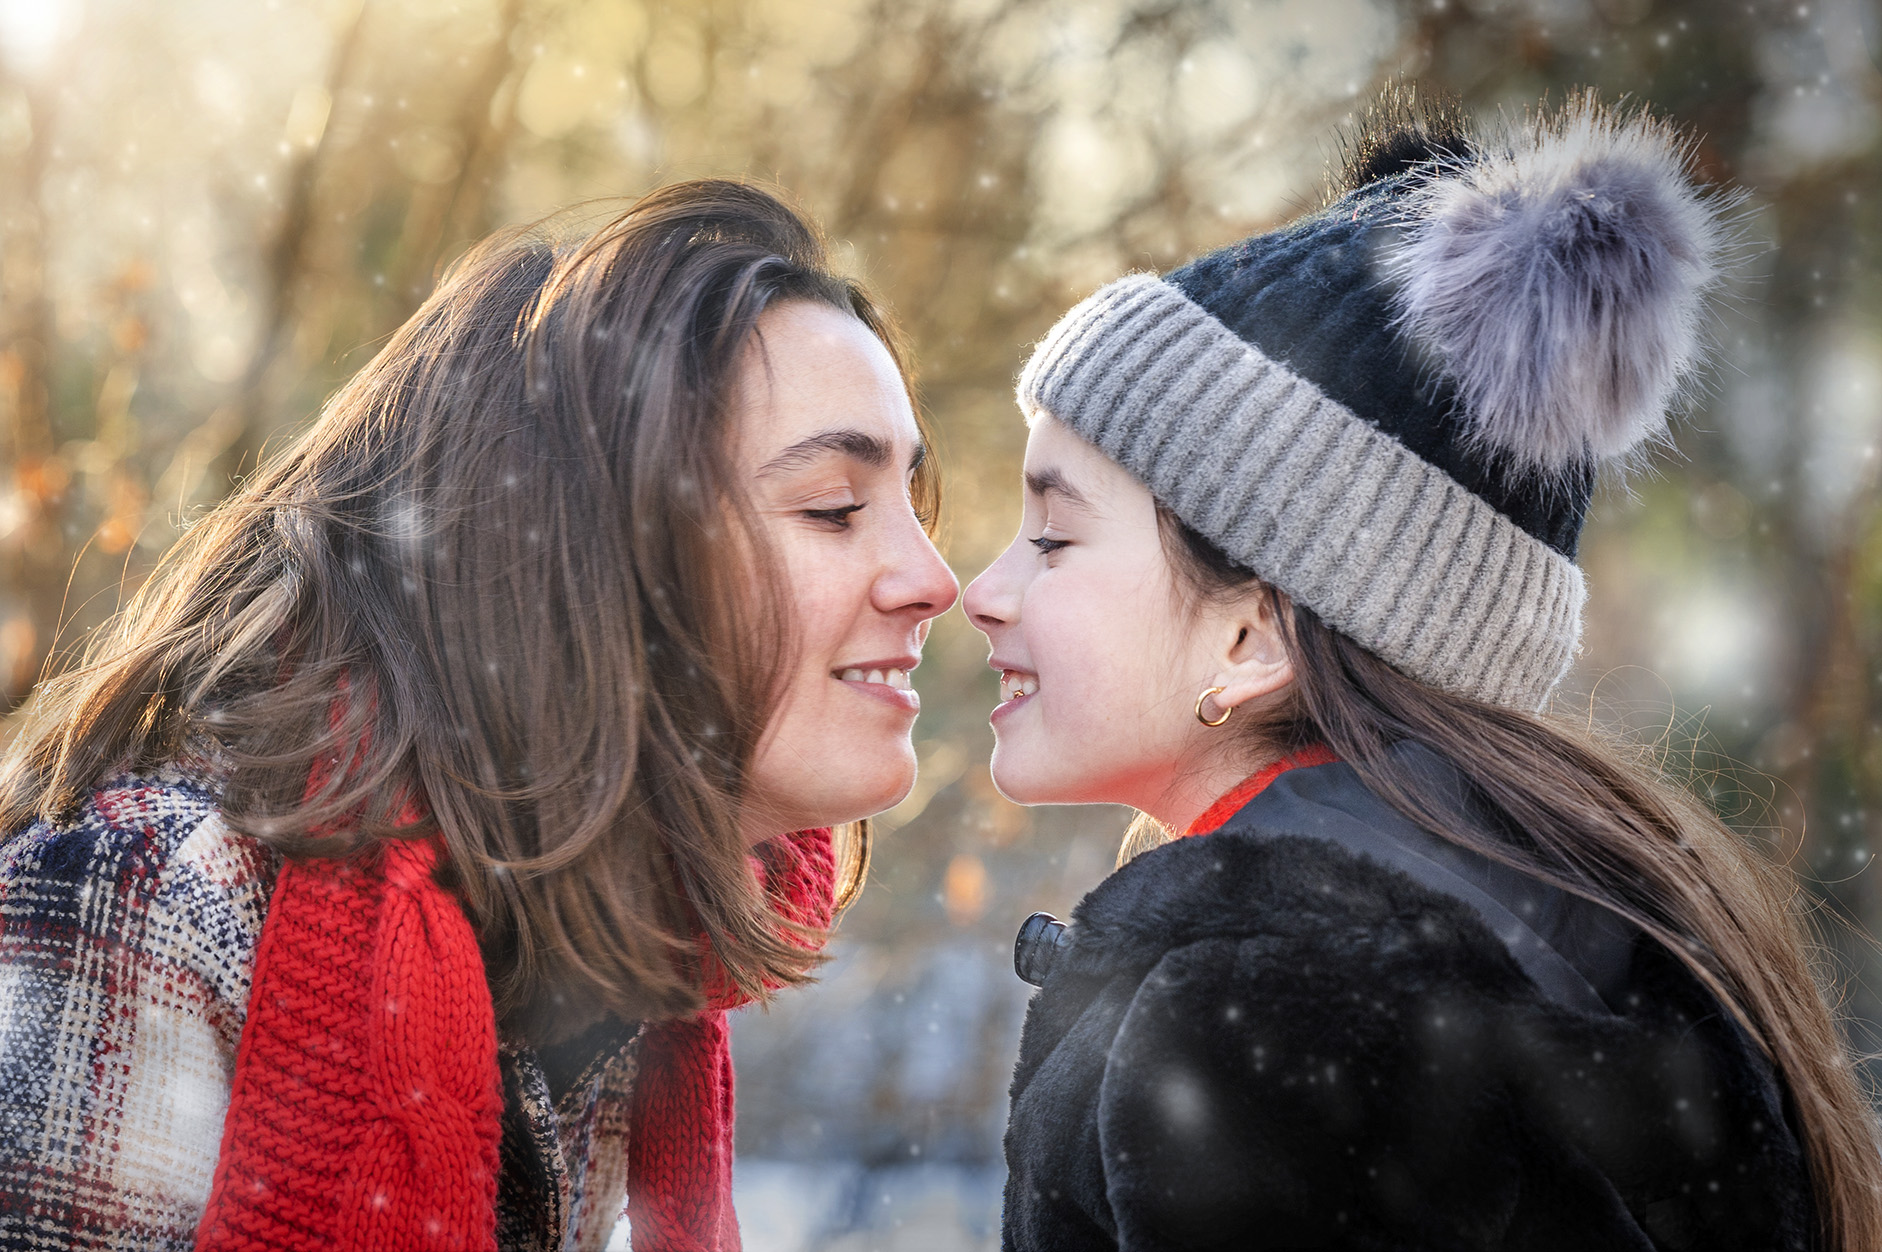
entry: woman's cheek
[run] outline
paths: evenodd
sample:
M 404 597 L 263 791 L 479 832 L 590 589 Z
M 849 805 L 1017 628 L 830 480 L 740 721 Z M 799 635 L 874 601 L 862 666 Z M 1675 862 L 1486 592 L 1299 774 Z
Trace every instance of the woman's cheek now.
M 793 614 L 798 633 L 797 642 L 804 652 L 803 662 L 820 666 L 831 659 L 829 655 L 839 641 L 844 622 L 850 617 L 842 611 L 843 594 L 840 581 L 832 579 L 832 562 L 816 560 L 814 552 L 806 552 L 801 542 L 781 552 L 788 575 Z

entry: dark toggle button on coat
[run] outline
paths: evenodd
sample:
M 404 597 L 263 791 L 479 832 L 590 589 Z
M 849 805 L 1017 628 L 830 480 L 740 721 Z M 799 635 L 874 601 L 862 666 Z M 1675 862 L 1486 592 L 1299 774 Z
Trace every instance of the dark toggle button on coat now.
M 1274 1248 L 1688 1252 L 1798 1252 L 1815 1247 L 1816 1214 L 1782 1086 L 1751 1040 L 1688 971 L 1656 943 L 1594 906 L 1413 827 L 1367 789 L 1347 764 L 1286 772 L 1218 831 L 1153 849 L 1113 874 L 1079 904 L 1027 1013 L 1006 1140 L 1005 1252 L 1162 1252 Z
M 1048 912 L 1035 912 L 1026 919 L 1016 937 L 1014 956 L 1015 973 L 1022 980 L 1036 987 L 1042 986 L 1061 949 L 1069 943 L 1069 931 L 1065 924 Z

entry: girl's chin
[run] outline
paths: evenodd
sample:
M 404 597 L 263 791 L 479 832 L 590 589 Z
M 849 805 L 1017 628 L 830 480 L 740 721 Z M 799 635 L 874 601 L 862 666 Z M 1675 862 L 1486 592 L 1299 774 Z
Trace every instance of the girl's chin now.
M 1117 775 L 1067 771 L 1060 752 L 1021 752 L 1012 741 L 1002 743 L 997 739 L 988 771 L 997 791 L 1012 803 L 1028 806 L 1053 804 L 1062 805 L 1126 804 L 1133 791 L 1125 786 Z
M 1049 770 L 1029 768 L 1026 763 L 1009 759 L 1004 761 L 997 745 L 990 766 L 990 775 L 997 791 L 1010 802 L 1022 805 L 1035 805 L 1053 803 L 1073 804 L 1087 802 L 1078 796 L 1065 794 L 1071 781 Z

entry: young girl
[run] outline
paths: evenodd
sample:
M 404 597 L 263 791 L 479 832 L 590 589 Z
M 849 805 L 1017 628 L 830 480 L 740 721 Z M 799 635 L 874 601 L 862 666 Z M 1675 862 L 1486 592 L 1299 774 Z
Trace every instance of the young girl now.
M 857 286 L 833 274 L 811 225 L 762 190 L 709 181 L 659 190 L 584 241 L 515 232 L 477 248 L 295 444 L 192 530 L 74 672 L 44 685 L 0 777 L 0 1248 L 600 1249 L 629 1199 L 635 1249 L 736 1249 L 730 1194 L 732 1084 L 723 1009 L 806 979 L 837 901 L 861 884 L 862 832 L 839 891 L 830 830 L 895 804 L 913 782 L 911 669 L 957 586 L 927 537 L 937 488 L 887 319 Z
M 1598 465 L 1662 434 L 1665 404 L 1687 375 L 1720 244 L 1719 203 L 1688 182 L 1684 145 L 1663 126 L 1579 101 L 1494 143 L 1470 136 L 1455 117 L 1400 118 L 1362 138 L 1328 207 L 1167 274 L 1121 278 L 1072 310 L 1039 346 L 1019 383 L 1029 431 L 1021 536 L 966 592 L 1002 680 L 992 775 L 1015 801 L 1135 805 L 1159 836 L 1080 903 L 1068 930 L 1040 916 L 1023 933 L 1017 964 L 1044 987 L 1031 1003 L 1012 1091 L 1003 1246 L 1011 1252 L 1084 1249 L 1873 1249 L 1882 1246 L 1882 1168 L 1874 1122 L 1812 974 L 1788 882 L 1749 854 L 1701 803 L 1542 709 L 1575 652 L 1583 590 L 1573 556 Z

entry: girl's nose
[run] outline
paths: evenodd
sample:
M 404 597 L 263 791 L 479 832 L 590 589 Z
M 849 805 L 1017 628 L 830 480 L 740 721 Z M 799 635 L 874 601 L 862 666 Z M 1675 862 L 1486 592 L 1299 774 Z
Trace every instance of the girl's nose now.
M 963 597 L 963 608 L 971 623 L 985 634 L 1015 621 L 1017 599 L 1003 569 L 1007 554 L 1003 554 L 970 582 Z

